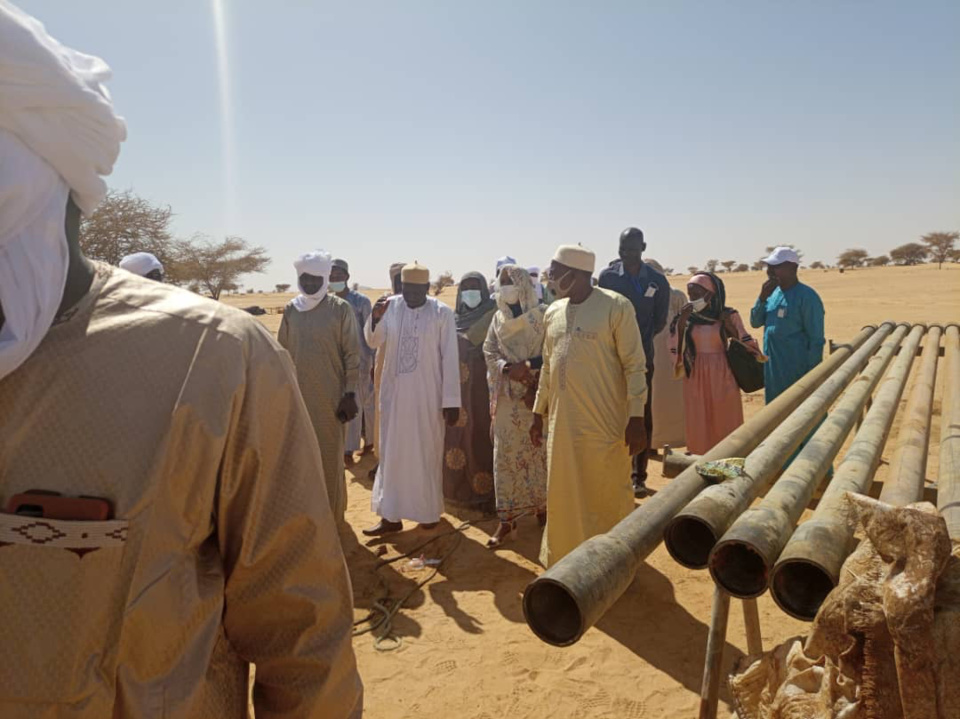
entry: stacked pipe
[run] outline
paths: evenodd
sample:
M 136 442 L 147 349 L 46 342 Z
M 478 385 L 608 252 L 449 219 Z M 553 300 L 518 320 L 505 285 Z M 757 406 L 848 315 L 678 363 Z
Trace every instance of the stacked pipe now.
M 523 608 L 528 625 L 543 641 L 560 646 L 572 644 L 605 613 L 630 585 L 640 564 L 662 541 L 665 528 L 677 513 L 708 486 L 708 482 L 691 466 L 607 533 L 589 539 L 530 584 L 524 593 Z M 877 330 L 867 326 L 846 346 L 841 347 L 773 401 L 703 456 L 704 461 L 749 454 L 776 428 L 855 355 Z M 825 411 L 815 412 L 807 431 L 819 421 Z M 857 358 L 856 366 L 862 366 L 873 350 Z
M 956 324 L 946 327 L 944 369 L 945 379 L 942 405 L 938 485 L 938 510 L 945 519 L 951 539 L 960 542 L 960 329 Z
M 671 556 L 682 565 L 692 568 L 704 568 L 708 566 L 711 554 L 718 540 L 755 498 L 765 491 L 797 448 L 822 419 L 839 394 L 867 362 L 894 327 L 891 323 L 885 323 L 810 396 L 746 457 L 743 476 L 711 486 L 701 493 L 673 518 L 665 530 L 665 541 Z
M 838 583 L 842 564 L 854 548 L 854 530 L 848 522 L 845 496 L 847 492 L 866 494 L 869 489 L 888 437 L 925 328 L 917 324 L 909 333 L 896 360 L 873 397 L 872 404 L 843 460 L 820 500 L 811 518 L 799 526 L 784 549 L 772 572 L 771 589 L 774 599 L 783 610 L 799 619 L 812 620 L 826 597 Z
M 892 329 L 892 325 L 884 325 L 860 351 L 868 353 L 869 364 L 843 394 L 824 422 L 760 503 L 740 514 L 713 549 L 710 558 L 710 571 L 716 583 L 737 598 L 754 598 L 766 591 L 773 566 L 793 533 L 797 522 L 832 465 L 833 461 L 894 356 L 908 329 L 901 325 L 871 358 L 877 340 L 885 339 Z
M 928 332 L 921 357 L 921 365 L 906 407 L 897 443 L 889 468 L 889 476 L 880 495 L 880 501 L 896 506 L 903 506 L 920 500 L 923 495 L 934 393 L 942 329 L 938 326 L 931 326 Z

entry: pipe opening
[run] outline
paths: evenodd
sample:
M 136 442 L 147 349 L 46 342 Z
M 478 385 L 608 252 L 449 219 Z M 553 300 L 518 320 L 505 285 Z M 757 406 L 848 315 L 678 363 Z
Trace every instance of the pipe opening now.
M 717 538 L 709 525 L 696 516 L 678 516 L 671 521 L 664 534 L 665 543 L 669 553 L 681 565 L 694 569 L 702 569 L 708 567 L 710 553 L 717 542 Z
M 551 580 L 541 578 L 530 585 L 523 596 L 523 609 L 527 623 L 537 636 L 545 642 L 558 646 L 567 646 L 579 639 L 583 632 L 583 619 L 579 606 L 569 591 L 562 585 Z
M 716 582 L 730 594 L 739 598 L 753 598 L 761 595 L 767 589 L 767 568 L 762 557 L 749 546 L 739 542 L 732 541 L 717 545 L 710 560 L 710 572 Z
M 806 560 L 786 560 L 774 568 L 771 581 L 771 591 L 776 602 L 782 609 L 795 618 L 812 622 L 828 594 L 834 589 L 834 583 L 829 575 L 820 567 Z

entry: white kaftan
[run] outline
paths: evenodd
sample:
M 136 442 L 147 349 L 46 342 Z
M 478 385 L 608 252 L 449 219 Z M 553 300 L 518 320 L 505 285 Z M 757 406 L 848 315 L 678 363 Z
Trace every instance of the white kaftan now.
M 372 319 L 366 323 L 365 332 L 369 346 L 383 353 L 384 360 L 380 382 L 378 416 L 380 430 L 378 444 L 380 460 L 372 495 L 372 510 L 389 521 L 411 520 L 423 523 L 437 522 L 444 509 L 442 484 L 445 423 L 442 414 L 443 408 L 459 408 L 461 403 L 460 373 L 456 326 L 453 311 L 433 298 L 427 298 L 425 306 L 411 310 L 400 295 L 391 299 L 386 312 L 376 327 L 372 329 Z

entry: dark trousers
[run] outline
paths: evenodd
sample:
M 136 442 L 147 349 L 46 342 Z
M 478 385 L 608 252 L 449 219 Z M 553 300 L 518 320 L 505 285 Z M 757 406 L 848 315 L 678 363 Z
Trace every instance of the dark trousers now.
M 652 407 L 653 379 L 654 370 L 653 366 L 648 366 L 646 372 L 647 391 L 648 390 L 644 412 L 644 423 L 646 432 L 647 444 L 647 448 L 633 457 L 633 466 L 632 479 L 635 484 L 646 481 L 647 477 L 647 469 L 649 454 L 655 450 L 651 447 L 653 426 Z

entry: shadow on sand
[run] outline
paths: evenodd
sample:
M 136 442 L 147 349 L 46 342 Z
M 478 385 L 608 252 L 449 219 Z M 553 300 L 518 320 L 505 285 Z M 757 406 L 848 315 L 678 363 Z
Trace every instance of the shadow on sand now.
M 676 599 L 673 585 L 667 577 L 650 565 L 643 563 L 630 587 L 595 627 L 617 641 L 643 660 L 672 677 L 690 691 L 699 694 L 701 685 L 709 626 L 689 613 Z M 724 649 L 724 676 L 731 673 L 744 654 L 741 650 L 727 642 Z M 721 685 L 721 700 L 730 706 L 732 700 L 725 682 Z M 731 612 L 740 611 L 739 602 L 735 601 L 731 603 Z

